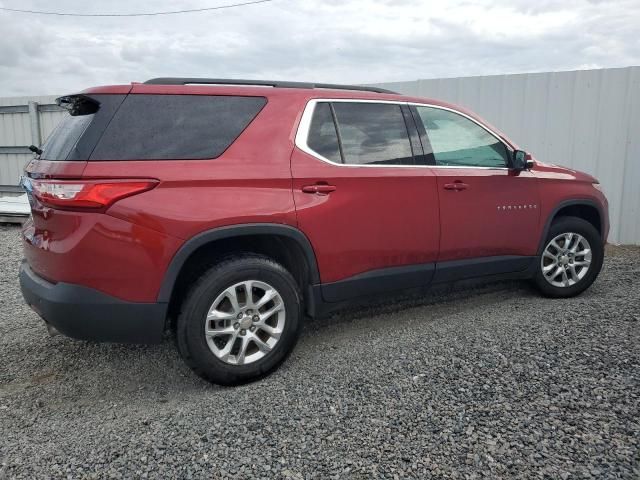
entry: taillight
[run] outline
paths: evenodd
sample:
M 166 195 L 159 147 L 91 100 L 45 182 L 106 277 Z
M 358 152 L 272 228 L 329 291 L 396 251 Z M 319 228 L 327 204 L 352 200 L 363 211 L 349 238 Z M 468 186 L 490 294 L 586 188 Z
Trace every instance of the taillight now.
M 159 183 L 155 180 L 88 180 L 84 181 L 76 180 L 71 181 L 55 180 L 39 180 L 31 179 L 33 194 L 42 204 L 56 208 L 79 209 L 103 209 L 124 198 L 150 190 Z

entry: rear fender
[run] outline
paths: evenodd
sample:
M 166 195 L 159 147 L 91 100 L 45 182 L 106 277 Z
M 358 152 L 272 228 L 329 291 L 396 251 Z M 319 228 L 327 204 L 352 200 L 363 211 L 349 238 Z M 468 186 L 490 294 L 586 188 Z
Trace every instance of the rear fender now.
M 314 284 L 320 283 L 320 278 L 314 251 L 307 237 L 298 229 L 287 225 L 266 223 L 264 224 L 247 224 L 223 227 L 205 231 L 186 241 L 174 256 L 168 267 L 158 295 L 158 302 L 169 302 L 177 279 L 183 266 L 189 258 L 196 250 L 204 245 L 218 240 L 236 237 L 256 235 L 276 235 L 288 237 L 296 241 L 304 253 L 309 269 L 309 283 Z

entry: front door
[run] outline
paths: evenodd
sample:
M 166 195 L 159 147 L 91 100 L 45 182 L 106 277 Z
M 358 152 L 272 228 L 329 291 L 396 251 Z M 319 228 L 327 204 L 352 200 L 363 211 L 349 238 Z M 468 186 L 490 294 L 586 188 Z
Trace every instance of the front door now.
M 537 229 L 540 212 L 539 197 L 536 178 L 529 171 L 517 171 L 510 168 L 511 150 L 499 137 L 469 117 L 448 109 L 432 106 L 417 106 L 417 118 L 425 128 L 428 139 L 428 145 L 433 152 L 440 204 L 441 236 L 439 262 L 467 260 L 489 261 L 486 265 L 487 273 L 503 273 L 491 271 L 490 263 L 500 263 L 503 270 L 510 271 L 526 264 L 526 260 L 512 257 L 535 255 L 539 241 Z
M 362 101 L 326 100 L 309 102 L 301 121 L 291 161 L 294 197 L 300 229 L 307 235 L 315 251 L 322 283 L 322 295 L 326 301 L 338 301 L 347 298 L 424 285 L 430 281 L 437 258 L 440 233 L 437 180 L 432 168 L 416 163 L 422 152 L 408 108 L 400 104 Z

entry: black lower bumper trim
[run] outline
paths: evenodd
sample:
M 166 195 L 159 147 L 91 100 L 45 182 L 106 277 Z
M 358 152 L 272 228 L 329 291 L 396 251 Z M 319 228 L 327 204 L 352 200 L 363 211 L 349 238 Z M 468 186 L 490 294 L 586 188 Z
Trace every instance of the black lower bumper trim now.
M 25 261 L 20 269 L 20 284 L 24 299 L 45 321 L 54 327 L 61 333 L 72 338 L 105 342 L 138 343 L 160 343 L 163 335 L 167 310 L 167 303 L 140 303 L 123 301 L 93 289 L 69 283 L 50 283 L 35 274 Z

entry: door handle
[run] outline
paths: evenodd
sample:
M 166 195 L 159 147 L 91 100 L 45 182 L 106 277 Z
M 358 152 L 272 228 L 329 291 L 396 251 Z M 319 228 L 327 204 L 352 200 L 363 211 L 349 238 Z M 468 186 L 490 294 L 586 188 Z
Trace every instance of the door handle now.
M 469 185 L 460 181 L 454 181 L 456 182 L 444 184 L 443 188 L 447 190 L 459 191 L 467 189 Z
M 325 184 L 317 184 L 313 185 L 306 185 L 301 188 L 304 193 L 308 193 L 326 195 L 336 190 L 336 186 Z

